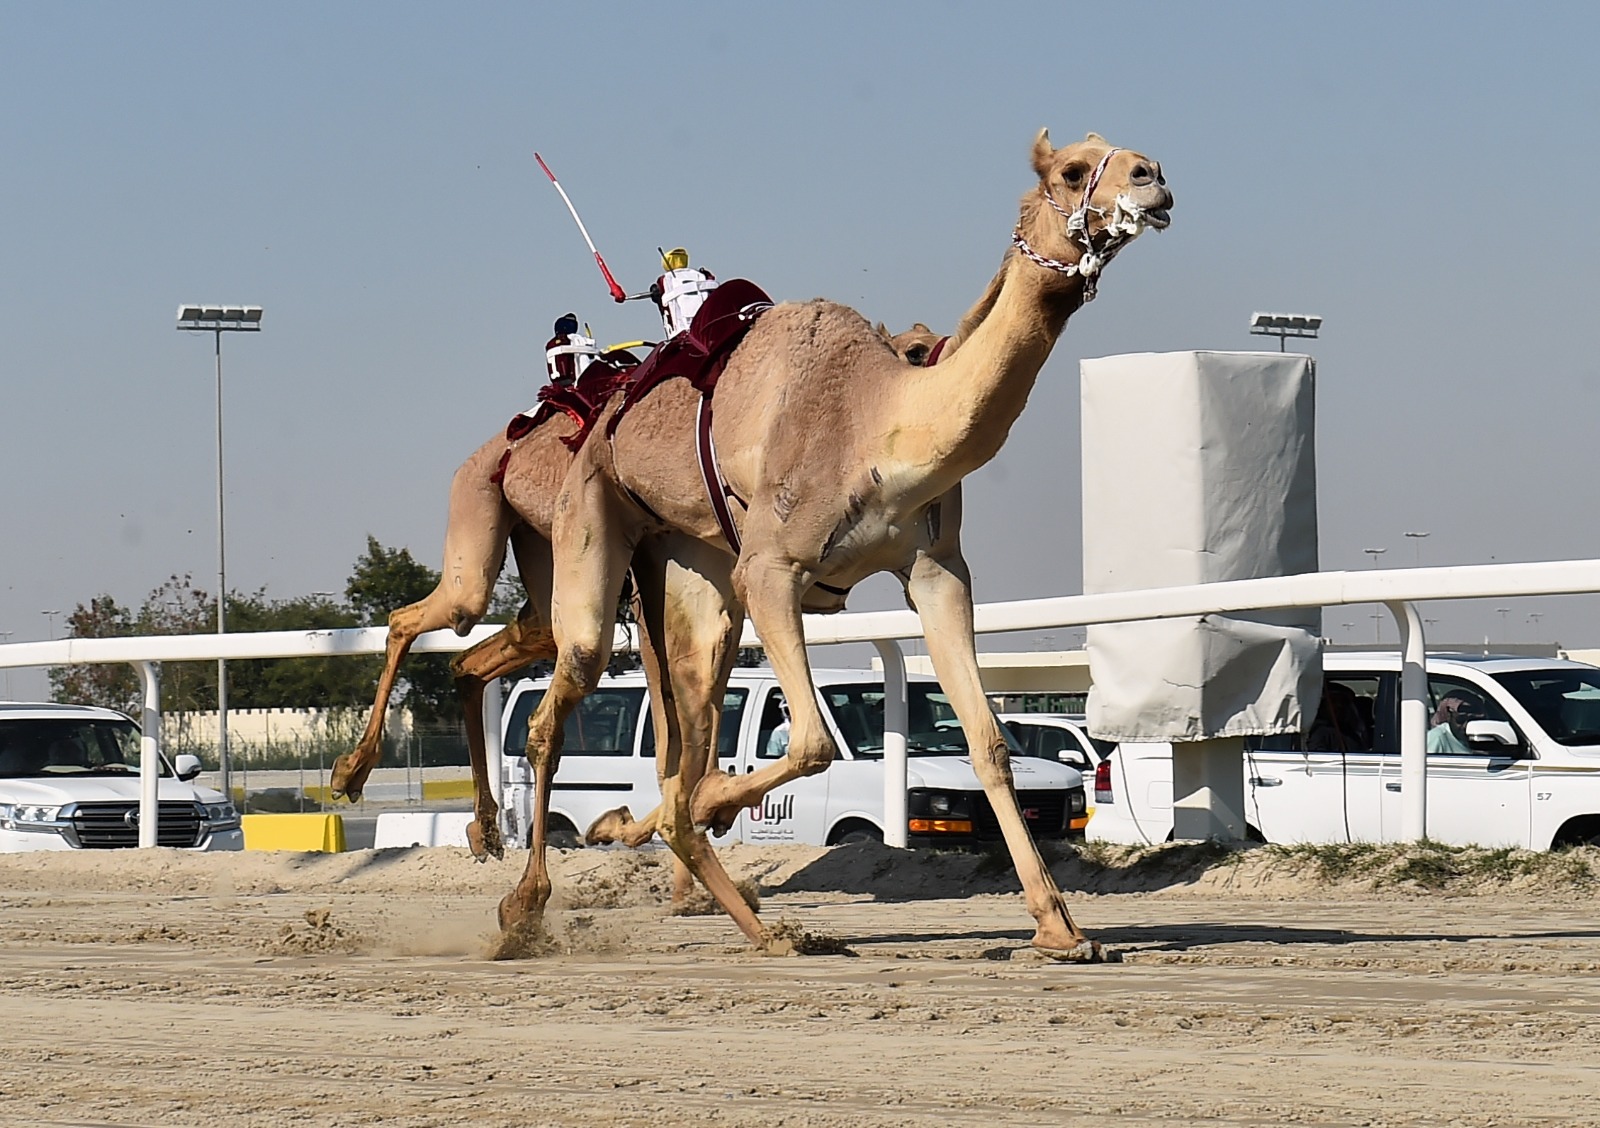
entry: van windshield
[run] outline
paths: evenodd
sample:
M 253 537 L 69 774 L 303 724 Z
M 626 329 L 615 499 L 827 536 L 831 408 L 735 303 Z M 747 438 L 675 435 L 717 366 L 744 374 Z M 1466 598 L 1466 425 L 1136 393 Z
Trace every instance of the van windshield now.
M 18 778 L 64 776 L 123 776 L 140 772 L 140 732 L 131 720 L 64 718 L 8 719 L 0 728 L 0 778 Z M 159 772 L 164 776 L 172 774 L 163 762 Z
M 967 756 L 969 750 L 954 709 L 947 696 L 936 683 L 912 682 L 908 684 L 908 752 L 913 755 L 933 756 L 940 755 Z M 854 683 L 821 687 L 820 693 L 851 750 L 856 756 L 877 758 L 883 755 L 884 690 L 881 683 Z M 1020 756 L 1025 753 L 1007 727 L 1000 724 L 999 729 L 1013 756 Z
M 1553 740 L 1565 746 L 1600 744 L 1600 670 L 1566 669 L 1550 669 L 1495 673 L 1494 678 L 1509 691 Z

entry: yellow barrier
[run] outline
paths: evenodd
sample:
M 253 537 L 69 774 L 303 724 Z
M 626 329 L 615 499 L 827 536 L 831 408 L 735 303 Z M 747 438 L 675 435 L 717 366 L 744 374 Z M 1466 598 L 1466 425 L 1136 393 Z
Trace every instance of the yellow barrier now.
M 337 814 L 308 813 L 304 814 L 246 814 L 242 818 L 245 849 L 258 851 L 344 852 L 346 845 L 342 816 Z
M 425 801 L 436 801 L 470 799 L 476 794 L 471 779 L 450 779 L 452 780 L 420 781 L 421 799 Z M 325 806 L 336 804 L 330 788 L 326 786 L 304 788 L 303 793 L 308 799 Z

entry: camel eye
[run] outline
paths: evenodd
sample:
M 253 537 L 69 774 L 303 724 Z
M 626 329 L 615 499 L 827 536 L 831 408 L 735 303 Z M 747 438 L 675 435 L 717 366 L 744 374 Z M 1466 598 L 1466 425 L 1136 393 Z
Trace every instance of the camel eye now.
M 929 352 L 928 346 L 919 344 L 910 347 L 906 350 L 905 358 L 908 363 L 914 366 L 923 366 Z
M 1083 166 L 1075 164 L 1067 167 L 1063 172 L 1063 180 L 1068 186 L 1075 187 L 1081 184 L 1086 171 Z

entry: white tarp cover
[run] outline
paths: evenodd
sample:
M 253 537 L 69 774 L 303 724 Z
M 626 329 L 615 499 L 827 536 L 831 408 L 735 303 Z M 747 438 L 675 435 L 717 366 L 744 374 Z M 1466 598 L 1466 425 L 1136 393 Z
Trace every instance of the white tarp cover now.
M 1124 355 L 1085 360 L 1081 363 L 1084 592 L 1097 593 L 1316 572 L 1318 561 L 1314 436 L 1314 364 L 1308 356 L 1271 353 L 1182 352 Z M 1301 731 L 1320 697 L 1320 611 L 1301 609 L 1092 626 L 1086 643 L 1093 682 L 1087 704 L 1089 727 L 1097 738 L 1136 741 L 1189 741 Z

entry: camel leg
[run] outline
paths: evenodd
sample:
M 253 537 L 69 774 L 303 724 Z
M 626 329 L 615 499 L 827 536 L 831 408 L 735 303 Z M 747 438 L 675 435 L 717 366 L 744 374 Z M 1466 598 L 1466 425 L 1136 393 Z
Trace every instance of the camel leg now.
M 969 573 L 958 550 L 939 559 L 919 553 L 905 588 L 923 623 L 928 652 L 940 684 L 957 713 L 971 751 L 971 764 L 999 821 L 1005 841 L 1023 888 L 1027 906 L 1036 923 L 1033 947 L 1074 960 L 1099 960 L 1101 948 L 1072 922 L 1065 901 L 1043 861 L 1022 816 L 1011 773 L 1009 751 L 983 692 L 976 655 Z
M 753 806 L 771 790 L 796 779 L 818 773 L 831 764 L 837 753 L 818 704 L 806 652 L 801 616 L 802 579 L 791 562 L 775 555 L 743 555 L 734 571 L 735 589 L 761 636 L 768 657 L 789 704 L 791 724 L 789 750 L 783 758 L 752 773 L 737 777 L 714 771 L 707 774 L 693 793 L 691 809 L 694 823 L 722 832 L 732 825 L 742 808 Z
M 475 858 L 482 861 L 489 855 L 502 859 L 504 850 L 499 829 L 499 808 L 493 797 L 490 773 L 501 767 L 487 765 L 483 712 L 484 691 L 491 681 L 555 654 L 554 638 L 549 626 L 548 593 L 550 589 L 551 560 L 548 541 L 526 526 L 517 526 L 510 535 L 522 583 L 529 596 L 515 621 L 487 639 L 455 657 L 451 666 L 465 721 L 474 792 L 474 821 L 467 826 L 468 844 Z
M 600 814 L 585 833 L 585 844 L 593 846 L 619 842 L 631 848 L 637 848 L 649 842 L 656 832 L 661 808 L 659 806 L 640 819 L 634 818 L 629 807 L 625 805 Z
M 499 920 L 503 931 L 525 926 L 541 917 L 551 891 L 545 854 L 550 787 L 559 762 L 565 723 L 582 698 L 594 689 L 609 659 L 617 604 L 633 553 L 632 539 L 615 533 L 622 523 L 613 519 L 608 507 L 619 503 L 581 463 L 575 464 L 560 498 L 552 541 L 556 562 L 551 617 L 559 652 L 551 684 L 530 720 L 526 753 L 534 778 L 534 804 L 528 865 L 520 882 L 500 901 Z
M 517 519 L 497 486 L 488 481 L 506 444 L 502 438 L 486 443 L 458 469 L 452 482 L 442 575 L 438 586 L 425 599 L 397 610 L 389 616 L 385 660 L 368 723 L 354 750 L 336 759 L 329 779 L 333 796 L 359 800 L 368 777 L 379 761 L 386 710 L 400 667 L 418 635 L 449 626 L 461 635 L 470 631 L 486 611 L 504 561 L 506 541 Z
M 690 797 L 701 778 L 716 770 L 714 761 L 725 690 L 742 626 L 742 614 L 729 589 L 727 554 L 684 537 L 643 545 L 634 561 L 646 639 L 661 639 L 660 645 L 642 644 L 641 650 L 652 685 L 664 687 L 652 696 L 659 699 L 656 757 L 662 802 L 656 814 L 656 829 L 683 867 L 675 872 L 674 902 L 688 894 L 687 872 L 694 874 L 752 944 L 764 951 L 774 951 L 772 939 L 724 869 L 701 828 L 696 827 L 690 813 Z

